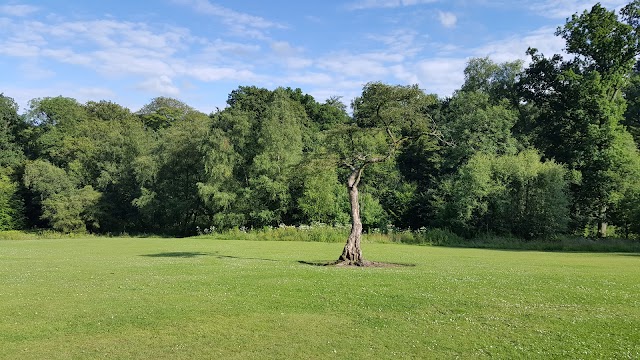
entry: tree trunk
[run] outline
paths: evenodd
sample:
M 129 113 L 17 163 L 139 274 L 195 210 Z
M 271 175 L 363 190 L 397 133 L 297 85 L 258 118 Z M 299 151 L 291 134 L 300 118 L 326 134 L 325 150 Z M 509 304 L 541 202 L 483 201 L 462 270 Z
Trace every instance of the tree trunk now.
M 607 226 L 608 224 L 606 220 L 606 216 L 607 206 L 605 205 L 601 207 L 598 219 L 598 232 L 597 234 L 598 238 L 606 238 L 607 236 Z
M 343 251 L 338 261 L 350 265 L 363 265 L 363 260 L 361 248 L 362 226 L 359 203 L 358 186 L 362 169 L 353 170 L 353 171 L 348 181 L 347 185 L 351 207 L 351 215 L 352 225 L 351 232 Z

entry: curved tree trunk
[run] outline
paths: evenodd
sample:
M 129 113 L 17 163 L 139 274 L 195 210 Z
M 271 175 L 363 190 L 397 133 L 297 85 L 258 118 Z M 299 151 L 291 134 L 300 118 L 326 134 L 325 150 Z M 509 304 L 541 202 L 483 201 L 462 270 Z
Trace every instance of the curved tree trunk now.
M 358 186 L 362 169 L 362 168 L 353 171 L 348 181 L 347 185 L 351 207 L 351 215 L 352 225 L 351 232 L 343 251 L 338 261 L 351 265 L 363 265 L 363 260 L 361 248 L 362 224 L 360 216 L 359 199 Z

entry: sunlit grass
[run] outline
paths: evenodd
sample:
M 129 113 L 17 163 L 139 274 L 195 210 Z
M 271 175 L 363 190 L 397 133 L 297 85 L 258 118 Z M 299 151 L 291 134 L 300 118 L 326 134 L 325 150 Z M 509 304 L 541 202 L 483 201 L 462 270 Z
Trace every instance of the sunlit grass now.
M 132 358 L 219 358 L 223 359 L 270 358 L 506 358 L 640 358 L 640 257 L 635 254 L 596 254 L 520 252 L 382 244 L 364 244 L 365 257 L 370 260 L 415 265 L 389 268 L 342 268 L 313 266 L 300 263 L 336 260 L 343 244 L 327 243 L 226 241 L 199 238 L 183 239 L 162 239 L 93 238 L 76 239 L 0 241 L 0 357 L 7 359 Z

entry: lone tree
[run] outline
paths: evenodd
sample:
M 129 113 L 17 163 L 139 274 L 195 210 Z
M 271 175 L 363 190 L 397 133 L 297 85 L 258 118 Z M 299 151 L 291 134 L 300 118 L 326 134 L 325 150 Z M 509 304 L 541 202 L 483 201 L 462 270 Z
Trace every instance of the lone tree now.
M 339 165 L 349 171 L 346 181 L 351 208 L 351 231 L 343 251 L 337 263 L 348 265 L 366 265 L 361 251 L 362 223 L 360 213 L 359 194 L 358 187 L 361 181 L 365 168 L 370 165 L 387 161 L 405 144 L 426 135 L 441 136 L 428 112 L 430 106 L 436 104 L 437 96 L 425 94 L 417 85 L 407 86 L 393 86 L 374 82 L 365 85 L 361 96 L 354 99 L 352 103 L 353 117 L 349 123 L 338 125 L 331 132 L 331 144 Z

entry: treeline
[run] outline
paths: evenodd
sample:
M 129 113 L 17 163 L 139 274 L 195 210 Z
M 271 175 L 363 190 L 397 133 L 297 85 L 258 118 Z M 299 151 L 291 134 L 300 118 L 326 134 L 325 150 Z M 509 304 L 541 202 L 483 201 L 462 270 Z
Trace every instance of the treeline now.
M 546 237 L 562 234 L 633 237 L 640 235 L 640 100 L 640 67 L 636 66 L 640 35 L 640 6 L 634 1 L 617 14 L 596 4 L 589 12 L 573 16 L 556 34 L 566 39 L 568 58 L 557 55 L 547 57 L 530 48 L 531 63 L 525 68 L 520 61 L 497 63 L 488 58 L 470 59 L 465 70 L 465 83 L 448 99 L 426 94 L 416 87 L 369 83 L 351 104 L 351 111 L 336 97 L 321 103 L 299 89 L 283 88 L 272 90 L 243 85 L 229 94 L 226 108 L 206 115 L 175 99 L 159 97 L 135 112 L 109 101 L 81 103 L 67 97 L 34 98 L 22 115 L 12 98 L 0 94 L 0 230 L 45 228 L 64 232 L 121 233 L 151 233 L 183 236 L 194 234 L 200 229 L 217 230 L 320 223 L 349 225 L 351 213 L 346 184 L 355 166 L 344 159 L 371 163 L 358 179 L 360 212 L 365 230 L 442 228 L 468 238 L 481 234 L 511 235 L 526 239 Z M 391 127 L 401 118 L 403 127 Z M 376 153 L 382 161 L 370 161 Z

